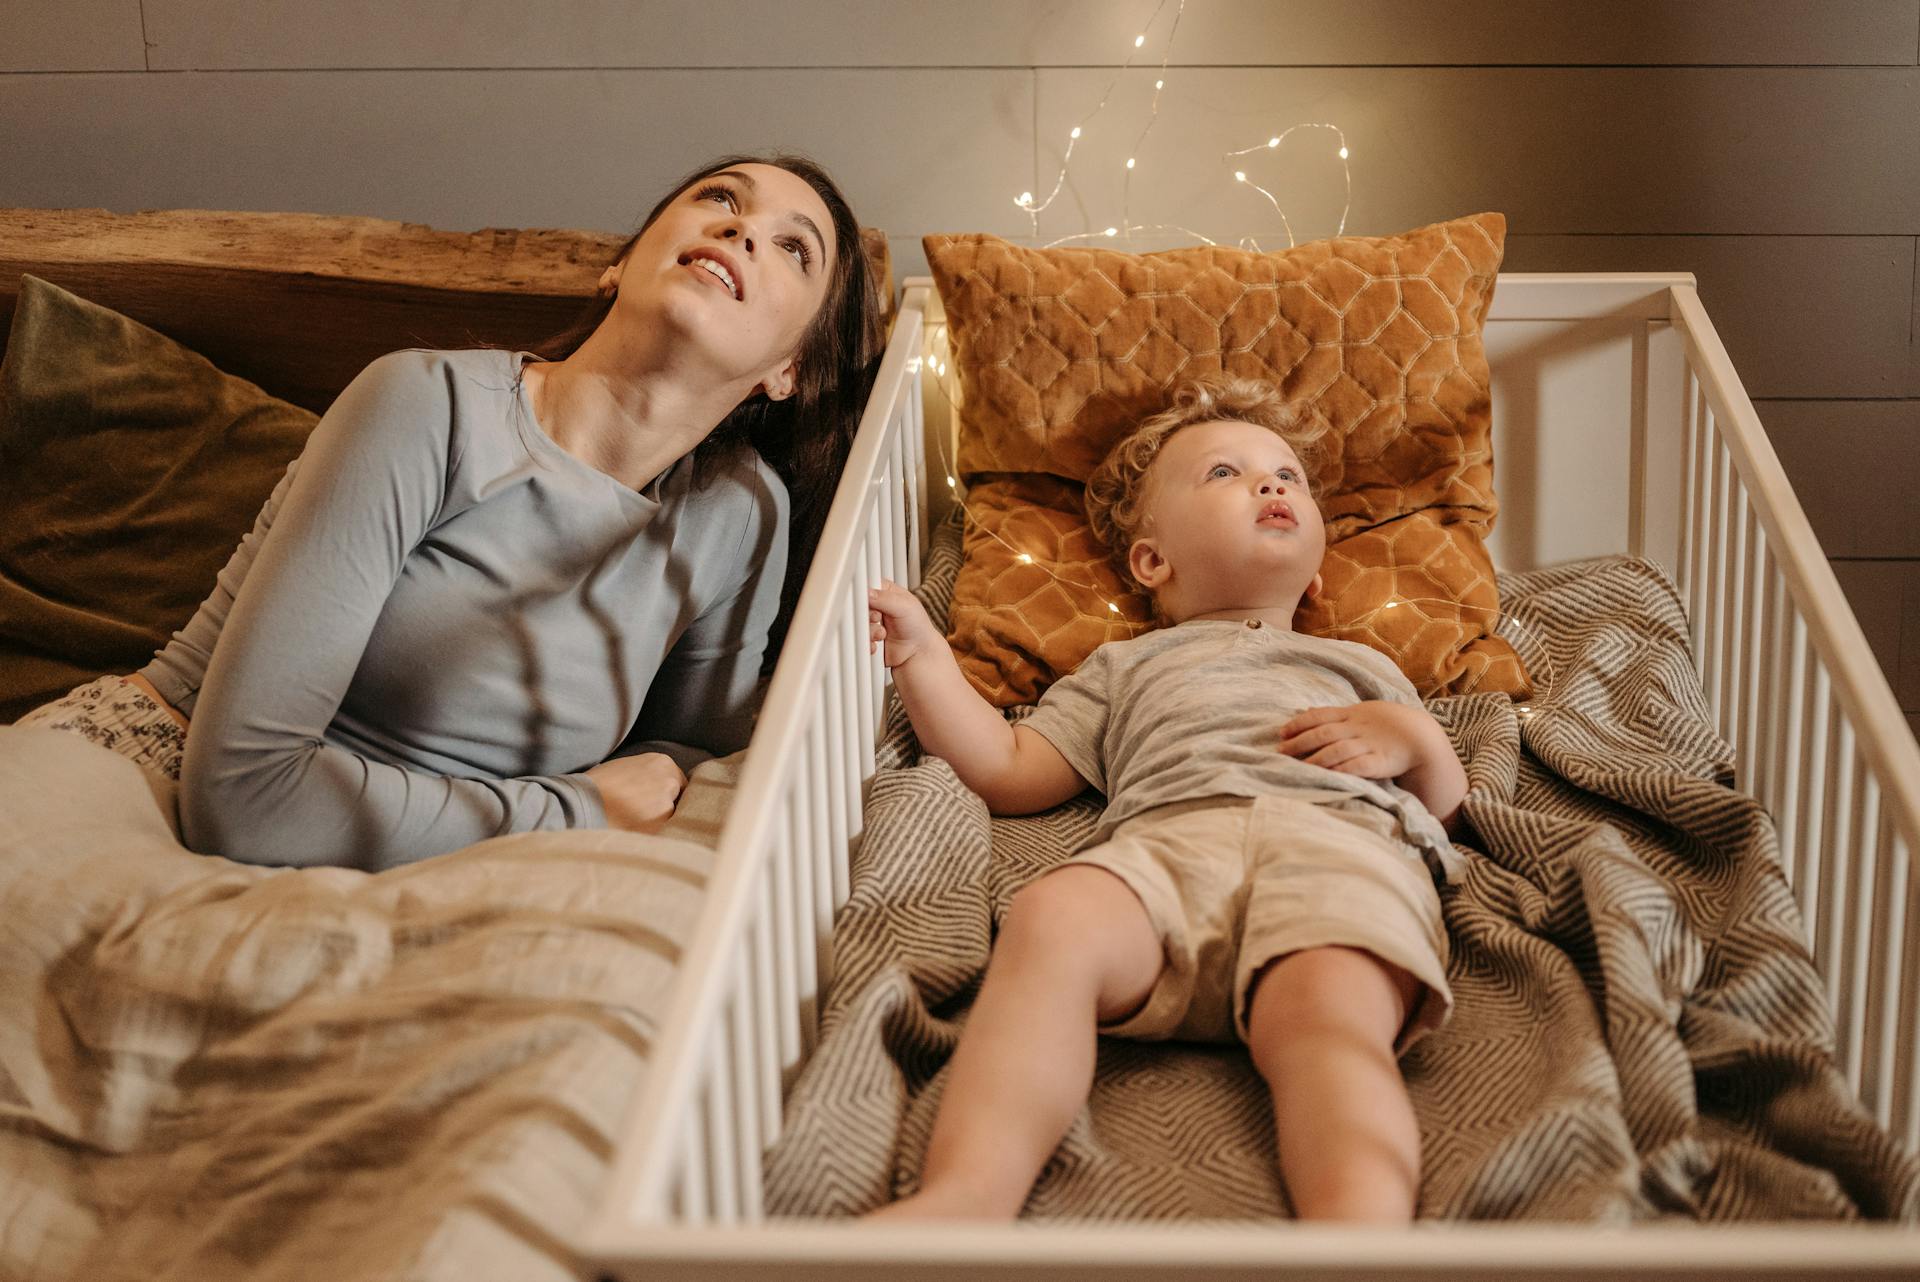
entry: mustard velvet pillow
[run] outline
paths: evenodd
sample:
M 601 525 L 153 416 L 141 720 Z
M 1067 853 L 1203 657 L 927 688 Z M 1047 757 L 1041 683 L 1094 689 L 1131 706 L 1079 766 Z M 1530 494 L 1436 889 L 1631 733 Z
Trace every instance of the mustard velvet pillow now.
M 1116 441 L 1165 404 L 1175 385 L 1219 371 L 1272 381 L 1288 396 L 1308 398 L 1333 429 L 1318 479 L 1330 537 L 1323 595 L 1296 618 L 1302 631 L 1370 644 L 1393 658 L 1424 697 L 1491 689 L 1523 697 L 1531 692 L 1519 655 L 1495 633 L 1500 607 L 1485 539 L 1495 517 L 1489 379 L 1481 332 L 1503 253 L 1505 218 L 1490 212 L 1387 237 L 1340 237 L 1269 254 L 1207 246 L 1137 255 L 1095 248 L 1027 249 L 989 235 L 929 235 L 923 244 L 947 313 L 949 347 L 960 390 L 959 462 L 971 511 L 948 637 L 972 683 L 999 707 L 1031 701 L 1101 644 L 1151 627 L 1147 603 L 1100 552 L 1085 525 L 1081 486 Z
M 23 276 L 0 378 L 0 724 L 99 675 L 133 671 L 191 617 L 292 458 L 299 452 L 318 417 L 229 374 L 152 329 L 31 275 Z

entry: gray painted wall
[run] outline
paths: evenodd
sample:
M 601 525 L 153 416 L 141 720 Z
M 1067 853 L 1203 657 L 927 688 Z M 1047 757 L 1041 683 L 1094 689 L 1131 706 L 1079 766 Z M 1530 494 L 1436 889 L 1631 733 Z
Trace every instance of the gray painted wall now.
M 1920 23 L 1918 0 L 1187 0 L 1153 131 L 1138 142 L 1173 0 L 629 0 L 0 0 L 0 205 L 300 210 L 375 215 L 462 229 L 490 226 L 627 227 L 669 178 L 719 150 L 791 147 L 812 153 L 838 174 L 865 222 L 888 229 L 902 274 L 920 269 L 918 236 L 933 231 L 1030 232 L 1012 197 L 1051 189 L 1069 129 L 1114 85 L 1107 109 L 1087 122 L 1068 185 L 1041 225 L 1042 240 L 1119 223 L 1124 157 L 1136 155 L 1128 212 L 1135 223 L 1180 223 L 1218 239 L 1286 243 L 1273 212 L 1235 182 L 1225 155 L 1304 119 L 1337 121 L 1353 148 L 1352 232 L 1379 234 L 1486 208 L 1510 217 L 1509 268 L 1692 270 L 1910 720 L 1920 727 Z M 1339 172 L 1310 132 L 1299 146 L 1238 161 L 1284 199 L 1301 239 L 1332 233 L 1343 192 Z M 1146 30 L 1139 69 L 1115 83 L 1114 68 Z

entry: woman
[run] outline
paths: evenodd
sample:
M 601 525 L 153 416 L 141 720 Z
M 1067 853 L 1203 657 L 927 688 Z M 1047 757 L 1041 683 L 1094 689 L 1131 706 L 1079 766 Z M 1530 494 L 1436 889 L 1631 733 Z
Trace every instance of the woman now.
M 398 352 L 373 362 L 330 407 L 196 616 L 140 674 L 96 682 L 18 723 L 78 730 L 179 780 L 179 827 L 190 848 L 253 862 L 386 868 L 512 831 L 602 825 L 645 831 L 672 814 L 689 761 L 746 745 L 772 631 L 799 588 L 864 400 L 874 335 L 872 286 L 854 217 L 827 174 L 804 159 L 738 156 L 706 165 L 657 206 L 602 276 L 593 313 L 539 354 L 494 350 Z

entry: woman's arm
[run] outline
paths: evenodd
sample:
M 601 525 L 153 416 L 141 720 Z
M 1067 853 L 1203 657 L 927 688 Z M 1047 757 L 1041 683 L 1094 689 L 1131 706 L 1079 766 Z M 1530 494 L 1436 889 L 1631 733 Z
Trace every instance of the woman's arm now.
M 885 660 L 924 751 L 946 761 L 963 783 L 981 796 L 993 814 L 1016 815 L 1046 810 L 1077 795 L 1089 785 L 1056 747 L 1043 736 L 1023 726 L 1012 725 L 969 685 L 946 643 L 916 598 L 899 586 L 887 582 L 869 593 L 871 640 L 886 644 Z
M 597 790 L 580 775 L 494 780 L 449 778 L 385 764 L 323 741 L 408 556 L 438 518 L 452 462 L 453 377 L 441 356 L 410 351 L 379 359 L 346 389 L 315 430 L 220 633 L 192 718 L 183 765 L 180 800 L 183 834 L 192 848 L 257 863 L 385 868 L 512 831 L 602 824 L 604 818 Z
M 747 502 L 725 528 L 740 530 L 734 590 L 701 612 L 674 643 L 651 683 L 635 724 L 620 752 L 660 750 L 687 771 L 707 757 L 729 754 L 747 746 L 764 691 L 759 680 L 771 628 L 777 616 L 787 567 L 788 505 L 786 490 L 770 467 L 756 463 L 742 488 Z

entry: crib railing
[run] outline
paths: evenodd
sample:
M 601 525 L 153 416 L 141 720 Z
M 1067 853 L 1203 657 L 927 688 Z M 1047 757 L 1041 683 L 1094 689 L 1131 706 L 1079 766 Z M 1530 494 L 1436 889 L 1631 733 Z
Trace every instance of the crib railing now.
M 1782 863 L 1799 902 L 1813 955 L 1834 1010 L 1839 1064 L 1867 1109 L 1910 1147 L 1920 1148 L 1920 1077 L 1914 1060 L 1920 1041 L 1920 879 L 1913 876 L 1913 853 L 1920 848 L 1920 752 L 1721 343 L 1692 287 L 1675 287 L 1670 322 L 1684 344 L 1684 488 L 1677 579 L 1686 601 L 1697 671 L 1721 732 L 1735 751 L 1738 785 L 1763 803 L 1776 820 Z
M 780 1134 L 784 1094 L 818 1038 L 818 997 L 832 973 L 831 917 L 849 893 L 849 856 L 862 831 L 863 787 L 874 773 L 876 739 L 888 678 L 878 656 L 868 652 L 867 590 L 881 578 L 917 586 L 925 536 L 923 399 L 919 396 L 925 288 L 907 291 L 773 678 L 717 845 L 708 892 L 626 1134 L 671 1138 L 646 1145 L 637 1162 L 617 1171 L 608 1207 L 631 1223 L 671 1219 L 722 1224 L 758 1221 L 762 1215 L 761 1156 Z
M 1280 1249 L 1257 1227 L 1112 1226 L 1094 1233 L 1064 1228 L 854 1234 L 793 1224 L 753 1235 L 736 1229 L 763 1220 L 761 1157 L 781 1132 L 784 1095 L 818 1038 L 818 997 L 833 970 L 831 916 L 845 899 L 888 676 L 866 644 L 866 587 L 880 577 L 918 584 L 928 508 L 920 366 L 938 299 L 922 281 L 909 285 L 736 790 L 677 988 L 623 1133 L 630 1139 L 583 1249 L 634 1277 L 668 1261 L 675 1276 L 770 1277 L 796 1265 L 803 1275 L 969 1277 L 990 1264 L 1018 1277 L 1151 1275 L 1174 1261 L 1216 1277 L 1263 1276 L 1282 1258 L 1327 1276 L 1401 1276 L 1444 1265 L 1491 1277 L 1530 1277 L 1550 1259 L 1567 1279 L 1633 1270 L 1664 1278 L 1772 1275 L 1800 1267 L 1840 1277 L 1906 1276 L 1915 1252 L 1911 1233 L 1839 1227 L 1709 1234 L 1653 1227 L 1587 1247 L 1575 1269 L 1562 1230 L 1486 1228 L 1404 1238 L 1301 1229 Z M 1839 1062 L 1869 1109 L 1909 1145 L 1920 1146 L 1916 1011 L 1920 1009 L 1920 883 L 1909 866 L 1920 837 L 1920 755 L 1694 289 L 1673 285 L 1667 315 L 1648 322 L 1679 344 L 1652 344 L 1680 369 L 1636 372 L 1641 453 L 1683 459 L 1684 477 L 1661 477 L 1649 490 L 1677 492 L 1676 511 L 1636 512 L 1629 545 L 1670 564 L 1686 600 L 1698 670 L 1719 727 L 1738 752 L 1738 784 L 1763 801 L 1779 822 L 1783 861 L 1808 923 L 1811 949 L 1839 1017 Z M 1685 438 L 1664 452 L 1649 442 L 1677 428 Z M 1671 386 L 1680 405 L 1649 404 Z

